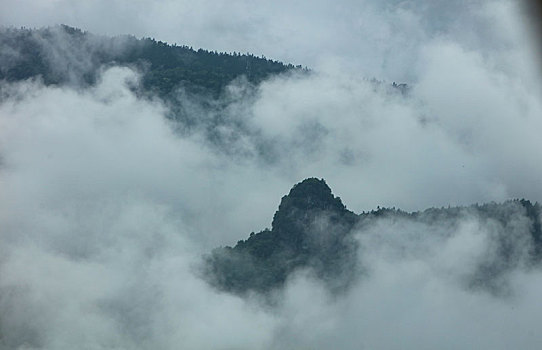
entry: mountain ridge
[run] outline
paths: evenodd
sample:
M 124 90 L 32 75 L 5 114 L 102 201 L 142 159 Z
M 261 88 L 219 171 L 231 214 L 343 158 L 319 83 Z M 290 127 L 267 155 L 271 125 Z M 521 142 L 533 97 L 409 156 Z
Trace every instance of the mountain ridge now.
M 101 66 L 115 65 L 130 66 L 142 72 L 142 85 L 145 92 L 153 92 L 162 97 L 166 97 L 180 87 L 199 93 L 206 93 L 216 98 L 229 83 L 241 76 L 245 76 L 249 83 L 257 84 L 273 75 L 285 73 L 291 70 L 308 71 L 299 65 L 286 64 L 251 54 L 229 53 L 201 49 L 196 50 L 184 45 L 172 45 L 150 38 L 139 39 L 130 35 L 125 35 L 112 37 L 96 35 L 67 25 L 60 25 L 41 29 L 11 28 L 0 28 L 0 80 L 17 81 L 41 76 L 45 85 L 53 85 L 74 83 L 82 86 L 94 84 Z
M 454 231 L 463 220 L 473 217 L 488 228 L 495 255 L 490 257 L 482 257 L 466 283 L 471 288 L 479 288 L 494 293 L 501 293 L 504 276 L 519 264 L 540 266 L 542 259 L 541 205 L 524 199 L 463 207 L 433 208 L 411 213 L 396 209 L 384 208 L 358 214 L 349 211 L 339 197 L 334 196 L 324 179 L 308 178 L 293 186 L 287 195 L 283 196 L 278 209 L 274 215 L 271 229 L 265 229 L 258 233 L 251 233 L 247 239 L 238 241 L 236 245 L 217 248 L 204 259 L 204 278 L 217 289 L 236 294 L 255 292 L 264 294 L 282 288 L 295 271 L 302 269 L 310 271 L 313 276 L 323 282 L 332 293 L 345 291 L 358 280 L 363 270 L 360 257 L 365 248 L 360 242 L 359 235 L 367 235 L 382 222 L 397 222 L 416 223 L 436 232 L 438 227 L 444 225 Z

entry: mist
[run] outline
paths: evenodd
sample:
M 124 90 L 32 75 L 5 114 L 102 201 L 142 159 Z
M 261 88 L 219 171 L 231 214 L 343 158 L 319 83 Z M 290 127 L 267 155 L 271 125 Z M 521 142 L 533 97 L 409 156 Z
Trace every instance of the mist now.
M 330 349 L 510 349 L 538 349 L 542 339 L 537 327 L 541 322 L 542 271 L 529 263 L 530 243 L 521 238 L 529 223 L 521 209 L 511 208 L 513 226 L 485 220 L 468 211 L 448 222 L 378 219 L 356 228 L 361 272 L 356 284 L 338 298 L 307 270 L 298 271 L 274 297 L 272 305 L 256 293 L 242 297 L 214 290 L 198 273 L 202 257 L 216 247 L 231 244 L 269 226 L 282 196 L 296 183 L 307 177 L 323 177 L 350 210 L 358 213 L 382 206 L 413 210 L 523 198 L 541 202 L 542 95 L 537 57 L 518 5 L 513 1 L 433 2 L 343 2 L 333 7 L 323 2 L 292 6 L 285 16 L 277 15 L 289 4 L 201 3 L 196 4 L 108 1 L 112 20 L 101 17 L 105 3 L 73 4 L 65 2 L 7 1 L 0 5 L 0 20 L 7 25 L 43 26 L 61 22 L 109 35 L 127 33 L 218 50 L 248 51 L 313 67 L 310 74 L 284 74 L 254 86 L 242 78 L 233 82 L 216 101 L 178 89 L 175 99 L 185 116 L 196 122 L 188 127 L 172 117 L 172 105 L 157 97 L 137 94 L 141 71 L 133 67 L 94 67 L 83 51 L 67 58 L 62 52 L 72 52 L 66 38 L 56 37 L 49 60 L 71 79 L 67 85 L 46 85 L 39 79 L 0 84 L 0 347 L 4 349 Z M 514 263 L 486 287 L 474 284 L 480 265 L 498 259 L 494 243 L 497 236 L 514 241 Z M 78 76 L 94 68 L 99 72 L 95 85 L 83 85 Z M 391 81 L 410 83 L 407 94 L 390 88 Z M 18 57 L 16 52 L 0 52 L 1 65 Z M 249 9 L 247 18 L 240 18 L 240 9 Z M 65 60 L 81 62 L 68 69 Z M 212 124 L 218 114 L 223 123 Z

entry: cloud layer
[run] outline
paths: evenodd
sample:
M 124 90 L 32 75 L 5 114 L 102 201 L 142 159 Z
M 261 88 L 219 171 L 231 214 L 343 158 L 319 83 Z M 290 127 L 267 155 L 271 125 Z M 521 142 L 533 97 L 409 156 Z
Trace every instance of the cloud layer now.
M 94 2 L 2 2 L 0 20 L 7 24 L 34 26 L 61 22 L 104 33 L 128 32 L 211 49 L 255 52 L 318 68 L 312 75 L 275 77 L 252 90 L 240 79 L 222 97 L 225 109 L 179 91 L 179 100 L 186 112 L 202 123 L 186 133 L 167 117 L 168 107 L 158 100 L 138 99 L 128 88 L 139 80 L 137 72 L 119 66 L 104 71 L 98 84 L 93 88 L 45 87 L 38 80 L 2 85 L 0 118 L 0 335 L 5 349 L 174 349 L 283 349 L 306 348 L 325 349 L 536 348 L 542 341 L 536 327 L 542 320 L 539 299 L 542 275 L 521 262 L 504 278 L 510 292 L 503 296 L 471 288 L 464 282 L 481 258 L 491 255 L 491 233 L 513 234 L 500 227 L 468 216 L 450 226 L 383 221 L 358 234 L 366 274 L 348 294 L 337 300 L 302 270 L 290 282 L 273 309 L 255 297 L 244 299 L 216 292 L 197 277 L 200 255 L 219 245 L 229 244 L 269 225 L 281 197 L 295 183 L 308 176 L 323 177 L 350 209 L 359 212 L 381 205 L 411 210 L 522 197 L 541 202 L 542 166 L 538 160 L 542 142 L 542 94 L 533 53 L 515 3 L 506 1 L 440 2 L 315 2 L 294 5 L 281 2 L 270 4 L 203 2 Z M 407 96 L 365 78 L 411 82 Z M 214 131 L 221 143 L 210 142 L 206 121 L 219 112 L 225 121 Z M 112 21 L 102 17 L 105 5 Z

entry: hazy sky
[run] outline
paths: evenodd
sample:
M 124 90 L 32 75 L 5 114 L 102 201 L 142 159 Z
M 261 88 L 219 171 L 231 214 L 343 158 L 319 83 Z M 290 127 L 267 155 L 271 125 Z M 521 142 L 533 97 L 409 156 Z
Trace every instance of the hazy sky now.
M 333 190 L 354 211 L 370 210 L 379 205 L 415 210 L 432 207 L 521 198 L 542 201 L 542 136 L 542 90 L 532 44 L 517 2 L 506 0 L 454 1 L 268 1 L 50 1 L 1 0 L 0 24 L 33 27 L 62 23 L 100 34 L 130 34 L 215 50 L 248 52 L 316 69 L 313 75 L 279 77 L 265 82 L 247 99 L 240 98 L 247 87 L 239 80 L 224 97 L 226 119 L 244 123 L 246 134 L 225 123 L 217 132 L 232 138 L 227 152 L 217 152 L 199 129 L 180 136 L 165 118 L 166 106 L 158 100 L 138 100 L 126 85 L 138 81 L 138 73 L 118 66 L 104 71 L 97 85 L 84 90 L 65 87 L 44 87 L 38 80 L 3 85 L 0 113 L 0 330 L 6 349 L 330 349 L 539 349 L 540 343 L 542 274 L 522 266 L 505 277 L 511 291 L 507 298 L 465 288 L 463 280 L 482 257 L 492 256 L 491 234 L 509 234 L 499 224 L 465 216 L 454 228 L 401 222 L 384 222 L 359 235 L 367 274 L 344 298 L 334 299 L 303 271 L 292 278 L 277 309 L 264 308 L 256 297 L 243 299 L 214 291 L 193 273 L 201 254 L 219 245 L 230 244 L 270 225 L 274 211 L 291 186 L 309 176 L 324 177 Z M 199 99 L 179 95 L 187 111 L 204 122 L 214 113 Z M 375 87 L 366 80 L 372 78 L 411 84 L 408 97 Z M 57 67 L 66 67 L 66 57 L 54 56 Z M 268 158 L 261 158 L 257 148 L 267 144 Z M 517 223 L 525 223 L 525 217 L 517 213 Z
M 317 68 L 332 66 L 346 67 L 357 74 L 382 79 L 412 82 L 418 78 L 423 47 L 434 41 L 449 40 L 460 43 L 464 49 L 491 55 L 518 45 L 517 40 L 529 40 L 523 35 L 516 35 L 522 20 L 516 17 L 518 1 L 502 0 L 487 1 L 471 0 L 444 1 L 438 0 L 393 0 L 283 1 L 235 1 L 213 0 L 194 1 L 174 0 L 152 1 L 103 0 L 89 1 L 45 0 L 3 0 L 0 4 L 0 24 L 33 27 L 65 24 L 102 34 L 131 34 L 141 37 L 154 37 L 158 40 L 221 51 L 248 52 L 296 64 Z

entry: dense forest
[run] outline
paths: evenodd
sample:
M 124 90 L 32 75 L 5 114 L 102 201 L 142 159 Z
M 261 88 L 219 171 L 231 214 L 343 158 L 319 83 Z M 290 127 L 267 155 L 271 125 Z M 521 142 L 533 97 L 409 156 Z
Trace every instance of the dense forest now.
M 182 45 L 173 45 L 150 38 L 139 39 L 130 35 L 111 37 L 97 35 L 64 25 L 40 29 L 14 28 L 0 28 L 0 82 L 14 82 L 36 79 L 47 86 L 67 86 L 78 89 L 95 86 L 106 69 L 113 67 L 127 67 L 141 74 L 139 83 L 129 83 L 130 88 L 137 96 L 152 99 L 157 98 L 166 105 L 166 117 L 177 122 L 176 129 L 186 131 L 198 127 L 204 129 L 210 142 L 217 145 L 217 151 L 223 152 L 231 148 L 229 137 L 219 133 L 220 125 L 232 130 L 232 135 L 246 135 L 246 126 L 229 112 L 232 101 L 225 88 L 237 82 L 242 88 L 241 98 L 247 100 L 256 93 L 260 83 L 273 77 L 290 74 L 309 75 L 312 71 L 300 65 L 287 64 L 248 53 L 229 53 L 198 49 Z M 405 84 L 389 84 L 372 78 L 370 82 L 375 88 L 406 95 L 410 88 Z M 269 146 L 258 144 L 259 154 L 269 158 Z
M 255 56 L 249 53 L 226 53 L 169 44 L 150 38 L 138 39 L 133 36 L 108 37 L 95 35 L 66 25 L 41 29 L 23 29 L 6 28 L 0 29 L 0 80 L 17 81 L 40 76 L 45 85 L 63 84 L 94 85 L 101 68 L 114 65 L 128 66 L 143 72 L 142 85 L 145 92 L 157 94 L 162 97 L 166 97 L 177 88 L 181 86 L 191 91 L 208 94 L 217 97 L 224 87 L 240 76 L 245 76 L 250 83 L 257 84 L 273 75 L 293 70 L 307 72 L 306 68 Z M 62 66 L 57 65 L 59 61 L 63 62 Z
M 215 249 L 206 259 L 204 271 L 209 282 L 219 289 L 238 294 L 253 292 L 267 293 L 281 287 L 294 272 L 304 269 L 323 281 L 333 293 L 343 291 L 361 275 L 364 267 L 359 264 L 363 259 L 364 246 L 359 244 L 361 235 L 369 235 L 383 223 L 395 226 L 393 235 L 405 234 L 405 239 L 410 239 L 407 232 L 400 231 L 412 225 L 419 230 L 440 236 L 444 239 L 457 229 L 460 224 L 470 218 L 490 229 L 489 233 L 496 254 L 481 259 L 466 283 L 473 288 L 481 288 L 496 293 L 500 292 L 502 277 L 522 263 L 537 267 L 542 261 L 542 250 L 541 205 L 523 199 L 463 207 L 433 208 L 418 212 L 407 212 L 392 208 L 380 208 L 357 215 L 347 209 L 339 197 L 335 197 L 323 179 L 309 178 L 295 185 L 288 194 L 282 198 L 280 205 L 273 218 L 272 228 L 251 234 L 246 240 L 241 240 L 233 247 L 228 246 Z

